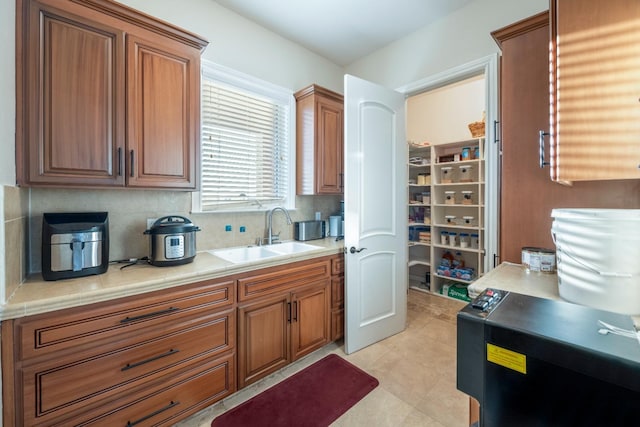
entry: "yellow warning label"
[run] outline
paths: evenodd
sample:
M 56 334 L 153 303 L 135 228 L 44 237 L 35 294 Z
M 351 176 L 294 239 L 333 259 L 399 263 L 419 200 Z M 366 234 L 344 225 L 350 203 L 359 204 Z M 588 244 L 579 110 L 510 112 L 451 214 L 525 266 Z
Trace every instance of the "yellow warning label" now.
M 487 344 L 487 360 L 494 363 L 516 371 L 526 375 L 526 355 L 522 354 L 488 343 Z

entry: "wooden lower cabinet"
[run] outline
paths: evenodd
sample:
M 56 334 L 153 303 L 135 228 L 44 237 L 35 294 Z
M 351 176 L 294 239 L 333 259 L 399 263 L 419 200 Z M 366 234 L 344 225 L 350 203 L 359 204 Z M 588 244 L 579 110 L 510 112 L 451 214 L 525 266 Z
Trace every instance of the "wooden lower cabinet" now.
M 330 342 L 330 304 L 331 294 L 330 281 L 326 279 L 321 281 L 316 285 L 298 291 L 292 294 L 291 339 L 291 352 L 292 362 L 306 355 Z
M 238 388 L 244 387 L 325 345 L 331 341 L 331 257 L 324 257 L 260 270 L 248 273 L 238 278 Z
M 131 297 L 7 321 L 2 324 L 2 355 L 4 399 L 4 425 L 21 426 L 89 425 L 112 426 L 117 419 L 137 425 L 169 425 L 235 392 L 235 345 L 236 337 L 235 282 L 222 279 L 196 283 L 137 297 Z
M 330 342 L 330 278 L 325 278 L 301 289 L 274 297 L 265 298 L 239 306 L 238 311 L 238 327 L 239 331 L 238 352 L 238 387 L 242 388 L 302 357 Z
M 238 353 L 238 386 L 241 388 L 285 366 L 290 363 L 289 348 L 290 327 L 289 318 L 290 294 L 285 294 L 277 297 L 269 298 L 238 307 L 238 328 L 239 332 Z
M 334 341 L 344 337 L 344 320 L 345 322 L 344 310 L 344 255 L 342 254 L 336 256 L 331 259 L 331 272 L 332 276 L 331 281 L 332 285 L 331 310 L 331 340 Z
M 10 426 L 169 426 L 329 343 L 343 332 L 343 255 L 306 260 L 124 298 L 15 319 L 2 322 L 3 425 Z

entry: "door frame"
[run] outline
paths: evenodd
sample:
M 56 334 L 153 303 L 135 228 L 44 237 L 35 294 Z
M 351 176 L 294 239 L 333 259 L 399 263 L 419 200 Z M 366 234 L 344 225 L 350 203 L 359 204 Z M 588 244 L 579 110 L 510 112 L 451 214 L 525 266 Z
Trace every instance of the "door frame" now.
M 481 75 L 485 77 L 485 111 L 486 115 L 485 160 L 486 175 L 485 190 L 485 213 L 484 217 L 485 243 L 484 272 L 488 272 L 499 264 L 499 191 L 500 141 L 498 137 L 499 99 L 499 55 L 495 53 L 444 71 L 434 75 L 400 87 L 395 90 L 404 94 L 406 98 Z

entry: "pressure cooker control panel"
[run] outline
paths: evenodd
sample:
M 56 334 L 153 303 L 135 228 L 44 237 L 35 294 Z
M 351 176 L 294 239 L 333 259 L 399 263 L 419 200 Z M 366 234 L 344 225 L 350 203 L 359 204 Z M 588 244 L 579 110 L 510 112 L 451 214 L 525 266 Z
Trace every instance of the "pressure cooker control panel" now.
M 180 258 L 184 257 L 185 252 L 184 237 L 183 235 L 169 235 L 165 237 L 165 259 L 173 259 Z

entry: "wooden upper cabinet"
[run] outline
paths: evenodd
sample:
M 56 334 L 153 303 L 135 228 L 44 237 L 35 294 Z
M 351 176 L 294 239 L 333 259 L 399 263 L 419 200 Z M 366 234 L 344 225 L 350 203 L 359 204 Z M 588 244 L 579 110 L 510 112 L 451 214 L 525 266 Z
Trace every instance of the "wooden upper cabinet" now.
M 194 190 L 197 186 L 199 142 L 200 53 L 208 43 L 199 37 L 109 0 L 17 0 L 17 59 L 16 63 L 17 97 L 16 156 L 18 185 L 30 186 L 106 187 L 124 186 Z
M 344 166 L 343 151 L 344 103 L 342 95 L 316 85 L 311 85 L 295 93 L 296 102 L 297 164 L 297 195 L 310 195 L 314 194 L 327 195 L 331 194 L 338 195 L 343 194 Z
M 523 247 L 555 248 L 550 231 L 553 220 L 551 213 L 554 208 L 602 208 L 637 209 L 640 205 L 640 199 L 633 196 L 639 194 L 640 181 L 632 180 L 576 182 L 573 186 L 560 185 L 550 180 L 547 169 L 540 169 L 537 145 L 538 131 L 548 131 L 549 121 L 549 15 L 546 11 L 491 33 L 501 49 L 500 106 L 500 150 L 501 154 L 500 173 L 500 262 L 521 263 L 521 251 Z
M 130 34 L 127 38 L 128 76 L 127 104 L 129 108 L 127 116 L 128 128 L 129 165 L 128 185 L 139 187 L 178 187 L 196 189 L 196 152 L 199 145 L 199 52 L 174 41 L 153 38 L 145 39 Z
M 640 178 L 640 32 L 637 27 L 640 17 L 640 3 L 636 0 L 615 0 L 604 2 L 597 0 L 550 0 L 551 24 L 552 74 L 552 99 L 553 107 L 551 119 L 551 178 L 561 182 Z
M 78 182 L 88 185 L 123 185 L 124 177 L 118 157 L 124 146 L 124 32 L 116 28 L 69 13 L 47 4 L 27 2 L 23 4 L 28 22 L 24 36 L 24 68 L 18 67 L 18 77 L 23 83 L 23 91 L 18 93 L 23 95 L 22 113 L 23 125 L 16 128 L 23 137 L 17 140 L 19 154 L 24 152 L 24 163 L 18 161 L 19 180 L 21 184 L 61 184 Z

